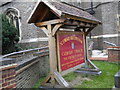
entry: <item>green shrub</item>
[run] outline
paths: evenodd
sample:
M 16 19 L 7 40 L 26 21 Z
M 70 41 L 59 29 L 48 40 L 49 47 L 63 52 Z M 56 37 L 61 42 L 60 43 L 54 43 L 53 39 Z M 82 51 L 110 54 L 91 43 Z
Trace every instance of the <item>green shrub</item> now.
M 16 44 L 17 44 L 19 40 L 18 31 L 13 24 L 9 23 L 9 22 L 8 18 L 4 15 L 2 15 L 4 14 L 0 15 L 0 20 L 1 18 L 0 23 L 2 24 L 0 28 L 1 28 L 2 32 L 2 54 L 5 54 L 10 53 L 16 51 L 18 51 L 18 47 L 17 49 Z

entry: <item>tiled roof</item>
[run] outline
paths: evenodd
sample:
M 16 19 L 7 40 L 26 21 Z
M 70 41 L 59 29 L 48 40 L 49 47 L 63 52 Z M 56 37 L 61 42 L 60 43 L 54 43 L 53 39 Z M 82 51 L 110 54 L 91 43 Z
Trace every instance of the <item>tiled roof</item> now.
M 70 5 L 64 3 L 58 2 L 50 2 L 55 8 L 56 6 L 56 9 L 60 10 L 62 13 L 75 16 L 78 17 L 91 20 L 94 21 L 96 21 L 101 22 L 98 20 L 93 16 L 87 12 L 80 9 L 81 8 L 74 7 Z
M 57 2 L 47 2 L 41 1 L 43 2 L 38 2 L 34 10 L 33 11 L 33 12 L 30 17 L 28 23 L 32 23 L 36 22 L 37 18 L 41 16 L 40 15 L 43 15 L 41 14 L 40 13 L 42 13 L 44 12 L 40 11 L 43 5 L 43 4 L 48 7 L 53 11 L 57 13 L 55 14 L 58 14 L 59 17 L 61 17 L 65 15 L 70 15 L 77 18 L 88 19 L 86 20 L 95 21 L 97 23 L 102 23 L 93 16 L 87 12 L 81 9 L 70 5 L 65 3 L 59 2 L 55 1 Z M 39 13 L 39 14 L 38 15 L 38 11 Z

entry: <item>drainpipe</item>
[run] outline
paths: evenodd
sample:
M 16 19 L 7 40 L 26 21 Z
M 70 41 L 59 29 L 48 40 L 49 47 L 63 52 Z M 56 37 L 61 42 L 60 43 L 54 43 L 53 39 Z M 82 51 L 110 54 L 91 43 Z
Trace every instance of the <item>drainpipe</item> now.
M 91 8 L 90 13 L 91 15 L 95 14 L 95 11 L 93 9 L 93 1 L 91 0 Z M 90 33 L 89 36 L 90 34 L 90 38 L 91 40 L 92 33 L 91 31 Z

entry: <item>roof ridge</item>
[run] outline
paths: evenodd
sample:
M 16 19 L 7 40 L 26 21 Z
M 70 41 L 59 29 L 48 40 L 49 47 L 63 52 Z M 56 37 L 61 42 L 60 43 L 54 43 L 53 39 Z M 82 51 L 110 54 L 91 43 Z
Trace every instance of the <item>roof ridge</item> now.
M 76 8 L 79 9 L 83 10 L 84 11 L 86 10 L 81 7 L 78 7 L 74 5 L 70 4 L 66 2 L 60 2 L 63 3 Z
M 42 1 L 43 2 L 39 2 L 39 3 L 34 11 L 34 13 L 32 13 L 31 17 L 30 15 L 29 23 L 34 22 L 35 22 L 35 19 L 34 21 L 36 14 L 38 18 L 37 11 L 36 13 L 37 9 L 39 11 L 40 6 L 38 6 L 42 4 L 40 3 L 44 3 L 48 8 L 49 6 L 49 9 L 53 10 L 58 16 L 62 17 L 62 15 L 65 15 L 63 14 L 74 16 L 78 18 L 82 18 L 88 20 L 98 23 L 102 22 L 100 21 L 93 16 L 89 13 L 83 9 L 81 8 L 79 8 L 75 6 L 65 2 L 59 2 L 61 1 L 57 2 L 59 1 L 48 2 Z

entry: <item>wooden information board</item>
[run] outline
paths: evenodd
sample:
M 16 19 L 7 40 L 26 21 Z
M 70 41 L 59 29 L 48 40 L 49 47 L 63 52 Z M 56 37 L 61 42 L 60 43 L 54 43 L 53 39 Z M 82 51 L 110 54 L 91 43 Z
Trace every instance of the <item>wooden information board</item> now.
M 83 41 L 84 37 L 84 34 L 80 32 L 65 31 L 61 31 L 57 33 L 57 45 L 58 57 L 59 67 L 59 71 L 61 72 L 74 67 L 76 66 L 84 63 L 84 39 Z

